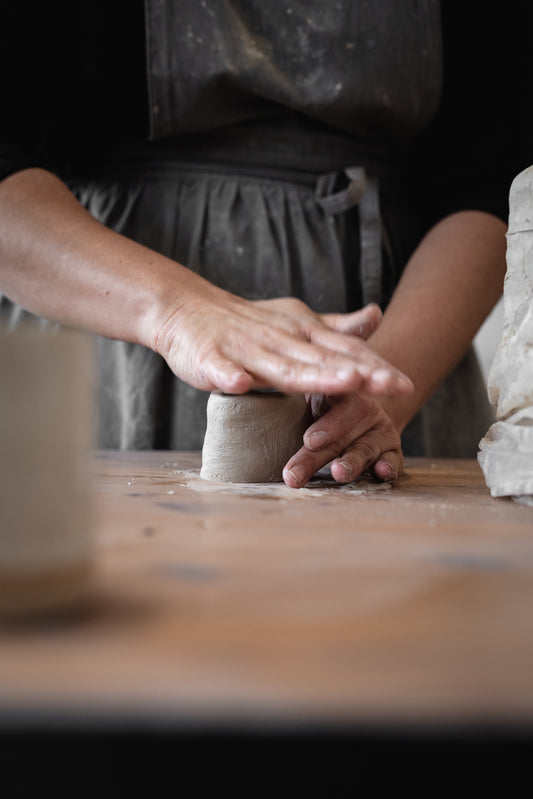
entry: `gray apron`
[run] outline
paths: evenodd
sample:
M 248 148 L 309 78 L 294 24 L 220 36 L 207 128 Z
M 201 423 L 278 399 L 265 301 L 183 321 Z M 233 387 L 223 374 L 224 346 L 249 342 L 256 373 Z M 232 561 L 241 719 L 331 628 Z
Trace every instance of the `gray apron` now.
M 291 4 L 262 0 L 178 0 L 146 0 L 147 67 L 152 141 L 111 153 L 101 163 L 100 174 L 82 174 L 69 185 L 82 203 L 101 223 L 185 265 L 226 290 L 250 299 L 298 296 L 317 312 L 347 311 L 373 300 L 385 306 L 417 237 L 407 210 L 386 198 L 399 196 L 392 167 L 393 155 L 430 121 L 438 102 L 440 86 L 439 3 L 400 0 Z M 176 378 L 158 355 L 138 345 L 98 338 L 100 373 L 98 393 L 98 446 L 122 449 L 200 449 L 203 442 L 207 396 Z M 475 456 L 478 442 L 490 423 L 490 405 L 472 352 L 404 432 L 404 454 Z M 10 310 L 12 323 L 21 316 L 19 308 Z

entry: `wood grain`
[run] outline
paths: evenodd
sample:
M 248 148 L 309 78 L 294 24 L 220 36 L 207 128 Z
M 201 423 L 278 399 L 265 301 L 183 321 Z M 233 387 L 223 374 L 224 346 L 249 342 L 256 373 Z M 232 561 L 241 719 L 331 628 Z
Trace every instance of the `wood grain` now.
M 391 490 L 354 492 L 321 487 L 300 492 L 284 488 L 213 486 L 199 479 L 199 455 L 167 452 L 98 452 L 94 461 L 94 522 L 98 554 L 92 601 L 80 615 L 0 626 L 0 714 L 73 713 L 81 719 L 144 716 L 178 724 L 197 720 L 293 723 L 311 720 L 358 723 L 453 722 L 533 722 L 533 508 L 491 498 L 476 461 L 407 459 L 404 475 Z

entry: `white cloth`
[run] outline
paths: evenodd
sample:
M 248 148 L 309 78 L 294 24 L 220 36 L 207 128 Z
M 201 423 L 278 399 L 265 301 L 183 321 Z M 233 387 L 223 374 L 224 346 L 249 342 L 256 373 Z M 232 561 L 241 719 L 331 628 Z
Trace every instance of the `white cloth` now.
M 479 443 L 478 459 L 492 496 L 510 496 L 526 504 L 533 504 L 533 165 L 515 177 L 511 186 L 509 200 L 509 223 L 507 235 L 507 269 L 504 286 L 503 301 L 504 320 L 502 337 L 489 373 L 488 390 L 490 400 L 496 411 L 496 420 Z

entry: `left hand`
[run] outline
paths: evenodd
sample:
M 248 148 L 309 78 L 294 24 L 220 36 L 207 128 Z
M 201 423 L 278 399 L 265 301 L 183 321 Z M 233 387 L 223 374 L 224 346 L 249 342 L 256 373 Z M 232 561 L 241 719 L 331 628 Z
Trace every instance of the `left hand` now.
M 288 486 L 295 488 L 303 487 L 319 469 L 331 462 L 331 472 L 334 479 L 341 483 L 351 482 L 370 469 L 379 480 L 394 480 L 401 471 L 403 459 L 400 434 L 385 409 L 376 398 L 356 393 L 349 393 L 341 396 L 315 395 L 308 398 L 315 421 L 304 434 L 304 445 L 287 463 L 283 472 L 283 479 Z

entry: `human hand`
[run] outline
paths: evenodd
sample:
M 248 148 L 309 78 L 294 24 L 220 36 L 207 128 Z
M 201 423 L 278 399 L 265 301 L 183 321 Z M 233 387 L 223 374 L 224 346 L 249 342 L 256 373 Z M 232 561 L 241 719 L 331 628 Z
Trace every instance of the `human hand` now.
M 255 388 L 271 387 L 286 393 L 316 393 L 332 395 L 358 390 L 369 395 L 386 394 L 393 396 L 409 393 L 412 384 L 405 376 L 369 348 L 364 341 L 379 326 L 382 311 L 374 304 L 350 314 L 317 314 L 301 301 L 291 298 L 256 301 L 245 300 L 202 281 L 196 295 L 173 311 L 157 333 L 153 348 L 162 355 L 176 375 L 190 384 L 203 390 L 240 394 Z
M 304 486 L 319 469 L 331 462 L 331 472 L 334 479 L 341 483 L 353 481 L 370 469 L 379 480 L 394 480 L 401 471 L 403 460 L 400 435 L 387 412 L 376 398 L 352 392 L 341 396 L 312 396 L 309 401 L 315 422 L 309 427 L 304 436 L 304 445 L 287 463 L 283 472 L 284 481 L 289 487 L 298 488 Z

